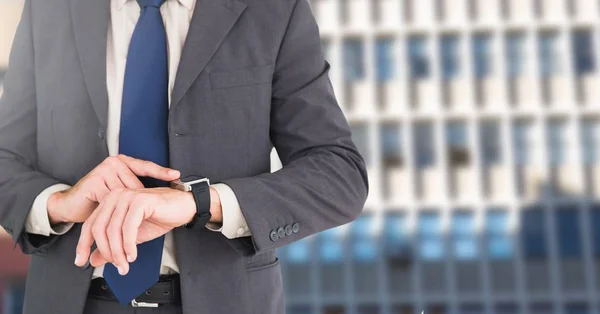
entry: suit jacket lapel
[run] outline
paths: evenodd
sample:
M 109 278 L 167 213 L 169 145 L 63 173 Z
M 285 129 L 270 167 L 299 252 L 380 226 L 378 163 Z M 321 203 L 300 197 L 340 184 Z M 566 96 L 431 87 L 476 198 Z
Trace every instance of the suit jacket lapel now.
M 76 44 L 87 89 L 94 109 L 102 125 L 106 128 L 108 115 L 108 102 L 106 74 L 107 35 L 110 17 L 110 0 L 71 0 L 71 13 Z
M 181 100 L 194 81 L 203 70 L 235 23 L 247 6 L 238 0 L 197 0 L 195 7 L 193 16 L 190 27 L 183 50 L 172 95 L 171 108 L 174 108 Z

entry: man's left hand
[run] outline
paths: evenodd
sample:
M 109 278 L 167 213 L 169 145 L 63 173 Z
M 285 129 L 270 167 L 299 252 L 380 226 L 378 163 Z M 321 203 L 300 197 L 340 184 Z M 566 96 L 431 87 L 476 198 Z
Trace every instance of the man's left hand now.
M 129 264 L 137 259 L 137 244 L 144 243 L 164 235 L 173 229 L 182 226 L 191 221 L 197 211 L 194 199 L 191 193 L 165 188 L 155 188 L 153 189 L 119 189 L 110 193 L 83 225 L 77 249 L 77 256 L 75 264 L 80 267 L 86 264 L 88 258 L 92 266 L 97 267 L 113 262 L 122 276 L 129 272 Z M 211 187 L 211 212 L 218 211 L 212 207 L 221 202 L 214 202 L 214 197 L 219 197 Z M 95 240 L 97 248 L 90 256 L 90 249 Z

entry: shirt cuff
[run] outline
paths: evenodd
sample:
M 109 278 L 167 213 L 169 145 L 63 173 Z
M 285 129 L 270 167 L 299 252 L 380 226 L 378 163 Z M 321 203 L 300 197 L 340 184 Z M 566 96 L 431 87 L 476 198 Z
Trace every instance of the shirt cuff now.
M 215 184 L 211 186 L 217 191 L 221 201 L 223 220 L 222 225 L 210 223 L 205 226 L 210 230 L 216 232 L 220 232 L 227 238 L 232 239 L 251 236 L 251 233 L 244 217 L 236 195 L 230 187 L 225 184 Z
M 26 220 L 25 227 L 25 231 L 28 233 L 45 236 L 47 237 L 51 235 L 62 235 L 68 232 L 74 224 L 72 223 L 64 223 L 51 226 L 49 216 L 48 218 L 47 201 L 52 194 L 70 189 L 70 186 L 62 184 L 58 184 L 49 187 L 40 193 L 36 198 Z

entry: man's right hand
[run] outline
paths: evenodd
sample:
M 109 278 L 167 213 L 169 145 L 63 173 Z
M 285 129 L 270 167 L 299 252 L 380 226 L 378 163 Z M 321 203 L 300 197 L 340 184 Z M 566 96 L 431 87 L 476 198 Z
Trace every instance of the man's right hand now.
M 92 213 L 98 205 L 110 191 L 121 188 L 138 189 L 145 188 L 138 177 L 150 177 L 164 181 L 172 181 L 180 178 L 180 171 L 162 167 L 154 163 L 137 159 L 123 155 L 108 158 L 70 189 L 63 192 L 53 194 L 48 200 L 48 216 L 52 225 L 63 223 L 80 223 L 85 221 Z

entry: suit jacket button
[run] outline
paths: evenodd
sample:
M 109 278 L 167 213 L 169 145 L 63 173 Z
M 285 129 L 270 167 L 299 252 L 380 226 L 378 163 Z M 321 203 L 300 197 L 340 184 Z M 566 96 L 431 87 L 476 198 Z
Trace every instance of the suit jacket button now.
M 299 223 L 295 223 L 294 225 L 293 223 L 292 229 L 293 233 L 298 233 L 300 229 L 300 225 Z
M 278 237 L 280 238 L 284 238 L 286 235 L 286 233 L 283 227 L 279 227 L 281 228 L 278 228 L 277 233 Z
M 98 132 L 98 137 L 103 140 L 104 138 L 105 140 L 105 131 L 101 129 Z
M 292 235 L 293 233 L 293 227 L 291 225 L 287 225 L 285 228 L 285 232 L 287 236 Z
M 274 231 L 271 231 L 270 236 L 271 241 L 275 242 L 280 239 L 279 238 L 279 237 L 276 231 L 272 230 Z

